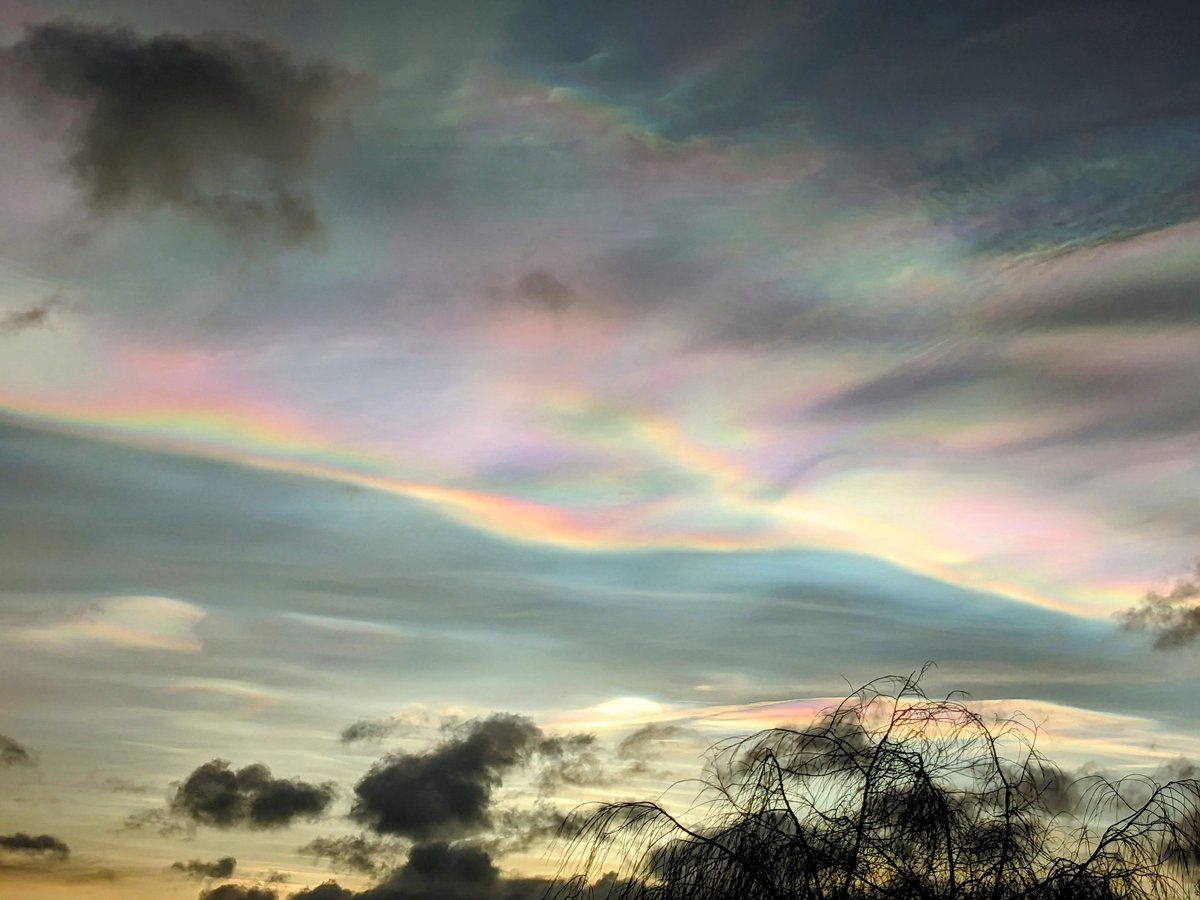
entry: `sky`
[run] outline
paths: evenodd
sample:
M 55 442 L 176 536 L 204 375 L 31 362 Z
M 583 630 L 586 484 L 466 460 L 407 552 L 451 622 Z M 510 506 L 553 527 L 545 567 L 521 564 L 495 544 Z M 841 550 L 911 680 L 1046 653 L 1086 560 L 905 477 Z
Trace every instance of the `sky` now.
M 653 797 L 697 771 L 704 748 L 721 737 L 806 718 L 868 679 L 936 663 L 922 682 L 933 695 L 963 689 L 985 709 L 1028 714 L 1047 753 L 1073 766 L 1146 771 L 1192 754 L 1198 734 L 1196 561 L 1200 522 L 1200 11 L 1189 2 L 763 0 L 408 0 L 0 0 L 0 892 L 12 897 L 396 900 L 533 896 L 555 871 L 555 817 L 584 800 Z

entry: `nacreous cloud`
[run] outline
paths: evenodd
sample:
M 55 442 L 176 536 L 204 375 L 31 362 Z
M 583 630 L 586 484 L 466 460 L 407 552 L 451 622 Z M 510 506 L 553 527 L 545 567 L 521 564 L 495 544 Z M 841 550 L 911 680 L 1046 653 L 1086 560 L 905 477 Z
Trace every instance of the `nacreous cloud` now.
M 318 215 L 305 181 L 333 111 L 350 103 L 363 81 L 330 65 L 298 63 L 265 42 L 222 34 L 141 36 L 130 31 L 62 21 L 33 27 L 2 55 L 5 86 L 27 102 L 30 113 L 57 122 L 69 114 L 67 165 L 93 210 L 100 215 L 167 208 L 209 221 L 240 239 L 253 238 L 288 244 L 301 243 L 318 232 Z

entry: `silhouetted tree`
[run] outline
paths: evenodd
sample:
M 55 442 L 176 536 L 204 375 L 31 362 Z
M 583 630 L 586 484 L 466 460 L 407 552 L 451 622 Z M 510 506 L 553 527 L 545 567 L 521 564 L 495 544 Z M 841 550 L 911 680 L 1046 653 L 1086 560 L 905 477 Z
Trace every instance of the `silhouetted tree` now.
M 1188 779 L 1160 783 L 1144 775 L 1113 779 L 1097 775 L 1073 778 L 1049 762 L 1035 749 L 1036 729 L 1021 717 L 987 722 L 960 694 L 932 700 L 919 687 L 924 670 L 906 677 L 888 677 L 870 683 L 802 728 L 774 728 L 712 748 L 695 805 L 684 815 L 675 815 L 656 802 L 613 802 L 588 809 L 581 832 L 569 842 L 567 857 L 583 871 L 558 896 L 588 896 L 591 877 L 610 869 L 605 896 L 654 900 L 1128 900 L 1197 896 L 1191 875 L 1199 861 L 1200 782 Z

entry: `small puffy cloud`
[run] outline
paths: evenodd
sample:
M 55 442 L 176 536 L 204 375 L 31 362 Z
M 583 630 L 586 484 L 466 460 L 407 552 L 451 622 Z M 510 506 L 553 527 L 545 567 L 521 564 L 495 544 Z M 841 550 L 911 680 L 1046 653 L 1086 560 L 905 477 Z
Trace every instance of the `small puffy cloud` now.
M 70 852 L 68 845 L 58 838 L 48 834 L 32 835 L 19 832 L 6 835 L 0 835 L 0 853 L 47 859 L 65 860 L 69 856 Z
M 1138 606 L 1126 609 L 1116 615 L 1124 630 L 1146 633 L 1152 636 L 1155 649 L 1164 650 L 1176 649 L 1195 643 L 1200 637 L 1200 563 L 1190 576 L 1178 579 L 1167 592 L 1148 591 Z
M 178 861 L 172 864 L 171 869 L 192 878 L 228 878 L 235 871 L 237 862 L 235 857 L 227 856 L 216 860 L 208 861 L 194 859 L 187 861 Z
M 0 768 L 6 768 L 14 766 L 33 766 L 33 761 L 28 749 L 14 739 L 4 734 L 0 734 Z
M 135 828 L 153 825 L 165 834 L 201 825 L 222 829 L 241 827 L 262 830 L 286 827 L 296 820 L 315 820 L 323 815 L 337 795 L 332 783 L 313 784 L 297 779 L 274 778 L 268 766 L 258 763 L 234 770 L 226 759 L 214 759 L 197 767 L 176 789 L 164 810 L 154 810 L 127 820 L 127 826 Z
M 65 134 L 67 167 L 97 215 L 166 208 L 207 221 L 239 239 L 251 238 L 286 244 L 300 243 L 318 232 L 318 216 L 307 182 L 319 145 L 334 116 L 362 91 L 363 81 L 332 65 L 294 61 L 282 50 L 263 41 L 223 34 L 145 36 L 123 29 L 60 21 L 30 26 L 23 37 L 4 52 L 2 59 L 7 88 L 27 103 L 31 113 L 50 121 L 71 120 Z
M 397 719 L 390 717 L 378 719 L 363 719 L 350 724 L 343 728 L 339 734 L 339 741 L 344 744 L 378 742 L 390 736 L 396 731 L 400 724 Z

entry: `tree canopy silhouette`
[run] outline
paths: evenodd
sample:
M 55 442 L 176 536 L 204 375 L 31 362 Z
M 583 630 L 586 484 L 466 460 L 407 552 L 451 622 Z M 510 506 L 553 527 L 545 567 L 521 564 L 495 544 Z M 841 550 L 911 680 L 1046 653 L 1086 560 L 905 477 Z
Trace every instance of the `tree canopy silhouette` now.
M 920 687 L 922 672 L 872 681 L 805 727 L 779 727 L 717 745 L 711 749 L 695 804 L 682 815 L 650 801 L 600 804 L 582 811 L 582 825 L 569 842 L 566 856 L 581 872 L 558 892 L 561 897 L 603 896 L 655 900 L 1096 900 L 1133 900 L 1198 896 L 1194 876 L 1200 860 L 1200 782 L 1192 778 L 1161 782 L 1145 775 L 1071 777 L 1036 749 L 1037 728 L 1022 717 L 988 721 L 960 693 L 933 700 Z M 611 869 L 611 874 L 589 886 L 592 877 Z

